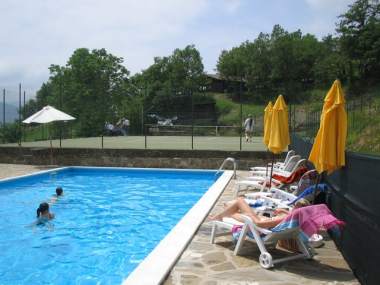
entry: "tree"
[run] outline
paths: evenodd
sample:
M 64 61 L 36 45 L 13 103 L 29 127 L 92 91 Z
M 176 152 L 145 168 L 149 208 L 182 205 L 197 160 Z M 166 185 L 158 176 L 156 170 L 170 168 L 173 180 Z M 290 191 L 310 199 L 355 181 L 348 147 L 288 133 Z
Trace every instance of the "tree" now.
M 340 39 L 331 35 L 327 35 L 329 36 L 324 37 L 319 47 L 317 59 L 312 69 L 313 74 L 315 79 L 316 87 L 328 88 L 335 79 L 339 79 L 344 82 L 347 80 L 347 70 L 348 68 L 347 59 L 341 51 L 341 48 L 339 43 Z
M 191 109 L 191 97 L 188 95 L 192 92 L 197 92 L 204 82 L 203 63 L 199 52 L 194 45 L 189 45 L 182 49 L 175 49 L 172 54 L 166 57 L 154 57 L 154 63 L 140 74 L 135 75 L 132 79 L 140 90 L 145 90 L 144 104 L 146 110 L 153 110 L 156 112 L 173 112 L 179 109 L 185 111 Z
M 182 49 L 175 49 L 173 53 L 169 58 L 169 68 L 171 85 L 177 90 L 178 90 L 184 94 L 187 90 L 191 90 L 196 91 L 198 87 L 202 82 L 203 78 L 203 72 L 204 68 L 201 57 L 199 52 L 194 45 L 189 45 Z
M 50 66 L 50 77 L 48 81 L 42 85 L 37 94 L 36 100 L 39 107 L 49 104 L 61 109 L 77 118 L 75 122 L 78 134 L 84 136 L 98 135 L 102 132 L 105 121 L 110 121 L 114 122 L 124 115 L 123 102 L 130 95 L 128 78 L 129 72 L 122 64 L 123 59 L 107 53 L 105 49 L 94 50 L 90 51 L 85 48 L 76 49 L 65 66 L 53 65 Z
M 303 35 L 300 30 L 292 33 L 287 32 L 280 25 L 274 25 L 271 35 L 262 33 L 252 42 L 247 41 L 229 51 L 223 51 L 219 58 L 217 68 L 220 73 L 227 78 L 240 77 L 244 79 L 250 92 L 254 94 L 254 98 L 262 101 L 266 101 L 282 92 L 288 99 L 294 102 L 302 100 L 302 92 L 315 82 L 313 68 L 318 56 L 318 48 L 320 44 L 314 36 L 309 34 Z
M 337 31 L 340 37 L 341 50 L 349 60 L 349 77 L 351 82 L 356 80 L 363 81 L 367 81 L 378 78 L 380 74 L 380 4 L 378 0 L 357 0 L 355 3 L 349 6 L 349 10 L 344 14 L 339 17 L 341 20 L 338 24 Z

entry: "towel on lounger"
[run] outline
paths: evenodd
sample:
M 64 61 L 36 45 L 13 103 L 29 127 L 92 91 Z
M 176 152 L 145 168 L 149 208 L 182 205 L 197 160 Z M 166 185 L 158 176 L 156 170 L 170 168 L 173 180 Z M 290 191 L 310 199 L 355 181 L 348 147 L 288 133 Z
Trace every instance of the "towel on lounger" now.
M 329 230 L 334 228 L 340 230 L 342 229 L 345 223 L 335 217 L 325 204 L 321 204 L 317 205 L 313 205 L 296 209 L 293 210 L 280 224 L 270 230 L 276 232 L 296 227 L 299 227 L 302 232 L 309 238 L 314 234 L 318 232 L 319 229 Z
M 301 238 L 304 242 L 308 242 L 309 238 L 314 234 L 318 232 L 319 229 L 323 229 L 330 230 L 339 231 L 344 227 L 345 223 L 334 216 L 325 204 L 321 204 L 317 205 L 313 205 L 296 209 L 293 210 L 281 223 L 270 230 L 273 232 L 279 232 L 288 229 L 299 227 L 300 229 L 300 234 Z M 238 240 L 242 227 L 242 226 L 234 226 L 232 229 L 232 235 L 235 240 Z M 248 235 L 253 238 L 251 233 L 249 230 Z

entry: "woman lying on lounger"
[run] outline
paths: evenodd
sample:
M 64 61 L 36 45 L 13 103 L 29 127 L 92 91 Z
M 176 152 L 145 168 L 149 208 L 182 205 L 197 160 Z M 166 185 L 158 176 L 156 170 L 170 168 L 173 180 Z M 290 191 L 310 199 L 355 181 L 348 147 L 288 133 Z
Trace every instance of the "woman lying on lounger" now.
M 216 215 L 211 217 L 211 220 L 221 220 L 225 217 L 231 217 L 239 221 L 244 222 L 239 214 L 243 214 L 251 218 L 254 223 L 258 226 L 262 228 L 270 228 L 274 227 L 282 222 L 285 217 L 289 214 L 289 211 L 282 209 L 278 209 L 274 210 L 273 214 L 275 214 L 271 218 L 263 216 L 260 216 L 254 212 L 254 211 L 245 200 L 244 198 L 240 197 L 235 200 L 226 207 L 224 211 Z M 301 199 L 295 203 L 294 209 L 310 205 L 308 201 L 304 199 Z

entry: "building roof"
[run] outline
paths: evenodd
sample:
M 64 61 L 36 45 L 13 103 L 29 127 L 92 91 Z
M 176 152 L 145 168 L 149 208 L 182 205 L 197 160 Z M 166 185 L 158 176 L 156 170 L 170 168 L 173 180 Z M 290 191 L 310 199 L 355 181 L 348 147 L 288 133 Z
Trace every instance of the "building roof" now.
M 239 79 L 241 78 L 234 76 L 236 77 L 226 77 L 218 73 L 214 74 L 210 74 L 206 73 L 206 77 L 211 78 L 216 80 L 225 81 L 231 81 L 238 82 L 242 81 L 244 82 L 247 80 L 243 79 Z

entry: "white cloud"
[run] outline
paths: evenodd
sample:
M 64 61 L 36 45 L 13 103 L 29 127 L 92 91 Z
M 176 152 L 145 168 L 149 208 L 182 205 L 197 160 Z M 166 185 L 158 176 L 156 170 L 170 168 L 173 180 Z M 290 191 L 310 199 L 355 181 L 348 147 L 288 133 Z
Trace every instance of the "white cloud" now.
M 332 27 L 334 27 L 330 21 L 326 21 L 326 17 L 334 18 L 334 24 L 339 22 L 338 16 L 343 14 L 349 9 L 349 5 L 350 5 L 356 0 L 305 0 L 309 7 L 312 9 L 313 13 L 309 20 L 308 24 L 305 27 L 309 33 L 313 33 L 320 37 L 329 34 L 334 34 L 336 30 L 332 30 Z
M 236 13 L 238 11 L 242 4 L 242 1 L 240 0 L 223 0 L 222 3 L 223 1 L 222 5 L 227 12 L 232 13 Z
M 21 81 L 29 93 L 35 92 L 49 76 L 48 69 L 50 64 L 64 65 L 74 50 L 81 47 L 93 48 L 106 48 L 108 52 L 124 58 L 126 67 L 133 73 L 148 67 L 153 61 L 153 56 L 162 56 L 170 54 L 175 48 L 194 43 L 203 56 L 206 70 L 212 71 L 221 50 L 230 48 L 248 39 L 254 39 L 260 31 L 269 32 L 275 24 L 279 23 L 290 29 L 299 28 L 303 31 L 323 35 L 333 31 L 333 18 L 347 10 L 347 5 L 355 1 L 343 0 L 265 0 L 120 0 L 99 1 L 89 0 L 66 0 L 62 1 L 44 0 L 0 0 L 0 9 L 2 13 L 0 19 L 0 88 L 13 88 L 17 91 L 17 84 Z M 295 9 L 300 2 L 307 4 L 301 6 L 304 11 Z M 302 17 L 306 11 L 308 17 Z
M 355 1 L 353 0 L 305 0 L 306 2 L 311 8 L 321 10 L 328 10 L 326 9 L 339 10 L 345 9 L 349 6 L 348 5 L 353 3 Z
M 53 63 L 64 64 L 75 49 L 80 47 L 97 48 L 105 48 L 116 55 L 124 57 L 127 63 L 127 68 L 136 73 L 153 61 L 153 56 L 168 51 L 163 47 L 162 42 L 170 43 L 174 38 L 184 33 L 187 25 L 203 12 L 206 5 L 206 0 L 194 0 L 190 1 L 182 0 L 148 0 L 144 1 L 130 0 L 93 1 L 87 0 L 78 1 L 74 0 L 57 1 L 37 0 L 31 1 L 13 0 L 1 0 L 0 5 L 0 11 L 2 11 L 0 37 L 1 54 L 0 61 L 0 87 L 22 81 L 36 80 L 33 82 L 25 82 L 36 90 L 48 77 L 48 66 Z M 9 77 L 15 71 L 22 72 L 21 78 L 14 78 L 13 82 L 9 82 Z

